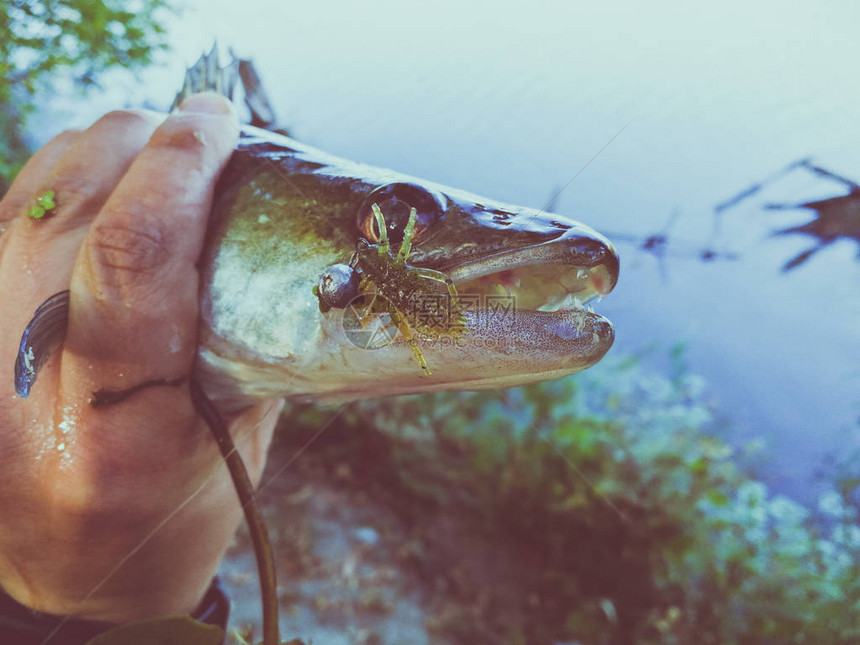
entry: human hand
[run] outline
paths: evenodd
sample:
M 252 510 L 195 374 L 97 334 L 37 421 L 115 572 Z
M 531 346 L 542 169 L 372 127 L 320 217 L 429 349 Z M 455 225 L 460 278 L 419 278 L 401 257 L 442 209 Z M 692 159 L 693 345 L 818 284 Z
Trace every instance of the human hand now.
M 0 585 L 19 602 L 42 612 L 115 622 L 193 611 L 207 587 L 242 514 L 215 441 L 192 407 L 188 383 L 196 348 L 199 278 L 196 266 L 202 247 L 214 186 L 236 143 L 239 123 L 229 102 L 214 95 L 196 95 L 170 116 L 134 111 L 111 112 L 84 132 L 64 132 L 41 149 L 26 165 L 0 204 L 0 307 L 4 321 L 0 334 L 0 362 L 9 377 L 0 381 Z M 43 368 L 28 400 L 14 394 L 12 372 L 20 336 L 36 307 L 52 294 L 71 289 L 69 324 L 65 344 Z M 230 418 L 230 429 L 253 480 L 258 482 L 281 403 L 273 399 Z M 153 380 L 179 383 L 145 388 L 116 404 L 94 407 L 88 401 L 100 389 L 122 390 Z M 56 206 L 44 219 L 32 220 L 26 213 L 47 190 L 54 190 Z

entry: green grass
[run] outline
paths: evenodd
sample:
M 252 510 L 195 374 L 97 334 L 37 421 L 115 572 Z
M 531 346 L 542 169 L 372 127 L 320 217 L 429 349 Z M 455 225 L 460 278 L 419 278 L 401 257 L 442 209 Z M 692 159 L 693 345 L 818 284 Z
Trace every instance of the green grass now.
M 485 546 L 523 564 L 513 587 L 492 595 L 482 625 L 464 610 L 480 591 L 465 583 L 457 602 L 441 607 L 434 629 L 459 643 L 482 642 L 549 644 L 557 642 L 663 644 L 854 643 L 860 641 L 860 531 L 851 480 L 823 496 L 816 510 L 775 494 L 745 471 L 749 456 L 706 431 L 713 424 L 702 381 L 679 370 L 671 379 L 650 374 L 634 360 L 604 364 L 573 378 L 498 392 L 443 394 L 365 402 L 348 407 L 311 450 L 334 463 L 349 463 L 364 487 L 396 508 L 417 534 L 416 558 L 428 572 L 446 564 L 432 561 L 439 517 L 456 518 Z M 295 408 L 288 439 L 300 444 L 330 418 L 332 412 L 316 408 Z

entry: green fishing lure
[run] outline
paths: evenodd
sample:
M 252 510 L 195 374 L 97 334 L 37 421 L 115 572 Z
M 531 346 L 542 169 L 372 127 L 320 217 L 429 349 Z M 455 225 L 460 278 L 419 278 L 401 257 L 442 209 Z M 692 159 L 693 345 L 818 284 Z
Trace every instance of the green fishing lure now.
M 417 211 L 412 207 L 403 234 L 403 239 L 396 254 L 392 253 L 384 217 L 379 206 L 375 203 L 371 206 L 378 232 L 378 243 L 374 244 L 361 237 L 349 265 L 333 265 L 321 276 L 319 285 L 314 288 L 314 293 L 319 297 L 321 310 L 325 312 L 334 307 L 343 308 L 350 306 L 360 308 L 359 323 L 364 327 L 386 315 L 390 321 L 386 326 L 396 328 L 404 338 L 425 376 L 431 373 L 415 336 L 436 340 L 445 337 L 457 339 L 468 331 L 456 286 L 449 276 L 437 270 L 411 266 L 407 262 L 413 243 Z M 445 284 L 446 294 L 438 289 L 439 284 Z

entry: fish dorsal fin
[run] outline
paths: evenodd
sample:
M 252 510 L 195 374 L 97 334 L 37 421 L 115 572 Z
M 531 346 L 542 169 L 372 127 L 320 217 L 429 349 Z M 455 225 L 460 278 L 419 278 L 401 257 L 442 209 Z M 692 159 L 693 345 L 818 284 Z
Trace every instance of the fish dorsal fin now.
M 219 59 L 217 42 L 215 43 L 208 54 L 204 52 L 193 66 L 187 68 L 182 88 L 177 94 L 171 107 L 171 111 L 175 109 L 191 94 L 207 91 L 216 92 L 232 100 L 234 88 L 239 76 L 238 70 L 239 61 L 234 57 L 228 65 L 221 67 Z
M 237 57 L 232 49 L 229 50 L 231 62 L 224 66 L 220 66 L 217 44 L 216 42 L 208 54 L 204 52 L 193 66 L 187 68 L 182 88 L 176 96 L 170 111 L 175 109 L 191 94 L 207 91 L 219 93 L 232 100 L 237 81 L 241 84 L 244 92 L 244 101 L 251 114 L 250 125 L 267 129 L 276 129 L 276 117 L 254 66 L 251 60 Z

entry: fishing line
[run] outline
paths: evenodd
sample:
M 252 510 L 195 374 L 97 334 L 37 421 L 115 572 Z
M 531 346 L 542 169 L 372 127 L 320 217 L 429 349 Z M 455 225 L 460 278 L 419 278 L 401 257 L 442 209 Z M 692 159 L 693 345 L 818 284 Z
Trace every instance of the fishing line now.
M 575 179 L 601 154 L 629 125 L 631 121 L 628 121 L 581 169 L 554 195 L 550 199 L 536 214 L 531 217 L 535 217 L 540 214 L 546 212 L 546 210 Z
M 356 401 L 360 396 L 371 384 L 377 380 L 377 376 L 370 379 L 354 394 L 352 398 L 342 405 L 338 410 L 282 467 L 274 474 L 269 479 L 266 483 L 260 485 L 252 497 L 252 501 L 261 493 L 309 447 L 343 412 L 348 406 Z

